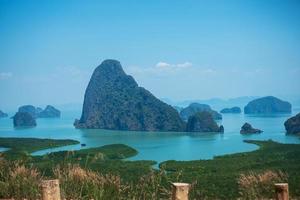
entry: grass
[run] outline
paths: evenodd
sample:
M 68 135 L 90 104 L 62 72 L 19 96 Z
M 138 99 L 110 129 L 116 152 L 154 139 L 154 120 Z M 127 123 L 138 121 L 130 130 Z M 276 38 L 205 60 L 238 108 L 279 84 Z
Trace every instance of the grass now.
M 57 178 L 61 180 L 65 197 L 76 199 L 85 199 L 89 198 L 102 199 L 109 197 L 113 199 L 153 199 L 168 199 L 170 195 L 170 182 L 185 182 L 192 183 L 191 199 L 238 199 L 269 198 L 274 196 L 273 186 L 274 182 L 288 181 L 291 196 L 295 198 L 300 197 L 300 144 L 283 144 L 271 141 L 244 141 L 261 146 L 258 150 L 252 152 L 240 153 L 222 156 L 218 156 L 211 160 L 177 161 L 172 160 L 160 163 L 160 170 L 155 170 L 151 167 L 156 161 L 129 161 L 123 160 L 139 153 L 135 149 L 122 144 L 106 145 L 101 147 L 71 151 L 56 152 L 40 156 L 22 155 L 18 154 L 7 162 L 13 162 L 18 159 L 18 165 L 22 164 L 30 170 L 26 174 L 39 172 L 34 180 L 40 180 L 40 176 L 47 178 Z M 0 146 L 11 148 L 11 150 L 3 153 L 4 158 L 10 157 L 15 152 L 31 152 L 35 149 L 47 148 L 45 141 L 34 140 L 30 145 L 30 140 L 25 142 L 23 147 L 14 147 L 14 144 L 23 144 L 19 137 L 18 142 L 14 143 L 12 138 L 8 140 L 0 139 Z M 3 179 L 14 180 L 14 177 L 6 177 L 5 175 L 13 174 L 19 169 L 13 164 L 9 164 Z M 22 185 L 25 186 L 31 176 L 26 176 Z M 31 188 L 30 192 L 38 197 L 36 190 Z M 58 145 L 57 141 L 47 141 Z M 0 194 L 0 198 L 8 197 Z M 16 181 L 10 181 L 13 185 Z M 11 144 L 5 146 L 1 144 Z M 19 196 L 23 194 L 18 192 Z

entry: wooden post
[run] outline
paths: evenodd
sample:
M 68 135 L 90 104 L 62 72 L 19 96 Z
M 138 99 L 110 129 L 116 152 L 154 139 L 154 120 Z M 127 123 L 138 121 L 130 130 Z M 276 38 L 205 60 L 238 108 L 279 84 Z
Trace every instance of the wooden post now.
M 57 179 L 53 179 L 55 180 L 43 180 L 41 184 L 42 190 L 42 200 L 61 200 L 59 184 L 59 180 Z
M 172 200 L 188 200 L 188 195 L 190 187 L 190 184 L 186 183 L 172 183 L 173 188 L 172 191 Z
M 277 183 L 279 184 L 275 184 L 276 200 L 288 200 L 289 198 L 288 183 Z

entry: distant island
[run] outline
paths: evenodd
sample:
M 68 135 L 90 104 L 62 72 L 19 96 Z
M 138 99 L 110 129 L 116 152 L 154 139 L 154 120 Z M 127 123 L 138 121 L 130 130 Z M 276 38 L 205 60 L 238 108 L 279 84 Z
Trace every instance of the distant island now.
M 8 114 L 3 112 L 4 111 L 0 110 L 0 118 L 3 118 L 8 117 Z
M 33 118 L 37 118 L 37 117 L 39 113 L 42 109 L 41 108 L 37 108 L 31 105 L 24 105 L 22 106 L 21 106 L 18 108 L 18 112 L 23 113 L 29 113 Z
M 253 100 L 248 103 L 244 108 L 244 113 L 247 114 L 267 114 L 286 113 L 291 113 L 291 109 L 292 107 L 290 103 L 277 98 L 272 96 L 266 96 L 268 97 L 264 97 Z
M 42 108 L 36 107 L 32 105 L 23 105 L 18 108 L 18 112 L 12 117 L 13 121 L 14 127 L 33 127 L 37 125 L 36 120 L 38 118 L 53 118 L 60 117 L 60 111 L 52 106 L 48 105 L 44 110 Z
M 61 114 L 61 112 L 57 109 L 54 107 L 48 104 L 44 110 L 42 108 L 33 106 L 34 105 L 23 105 L 18 108 L 18 112 L 24 112 L 28 113 L 34 118 L 59 118 Z
M 188 120 L 189 117 L 197 113 L 198 112 L 206 111 L 210 113 L 212 115 L 213 119 L 217 120 L 221 120 L 222 119 L 222 115 L 216 111 L 212 109 L 209 105 L 205 104 L 195 103 L 191 103 L 190 105 L 185 108 L 184 108 L 180 111 L 180 115 L 183 120 Z
M 222 113 L 241 113 L 241 111 L 240 107 L 235 107 L 237 106 L 230 108 L 225 108 L 220 111 Z
M 59 118 L 61 114 L 61 112 L 57 109 L 54 107 L 50 105 L 47 105 L 45 109 L 38 113 L 38 118 Z

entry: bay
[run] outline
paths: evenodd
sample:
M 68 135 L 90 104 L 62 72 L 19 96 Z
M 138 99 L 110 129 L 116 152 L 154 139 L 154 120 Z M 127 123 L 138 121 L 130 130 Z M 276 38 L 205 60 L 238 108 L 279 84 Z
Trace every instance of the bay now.
M 64 150 L 77 150 L 83 148 L 87 148 L 96 147 L 108 144 L 114 144 L 119 143 L 131 146 L 138 150 L 139 154 L 129 160 L 153 160 L 160 162 L 167 160 L 187 160 L 210 159 L 215 156 L 220 155 L 252 151 L 259 148 L 255 145 L 242 142 L 249 139 L 256 140 L 272 140 L 283 143 L 300 143 L 299 136 L 285 135 L 284 123 L 286 119 L 299 112 L 299 109 L 295 109 L 292 114 L 263 115 L 223 114 L 223 120 L 218 122 L 226 128 L 224 134 L 204 133 L 152 132 L 126 131 L 116 131 L 96 129 L 84 130 L 75 129 L 73 126 L 74 119 L 80 117 L 80 112 L 76 111 L 62 111 L 62 118 L 44 119 L 37 119 L 37 127 L 31 128 L 14 128 L 10 118 L 4 118 L 0 119 L 0 137 L 25 137 L 59 139 L 74 139 L 80 141 L 81 144 L 87 144 L 83 147 L 80 144 L 48 149 L 35 152 L 32 155 L 42 155 L 50 152 Z M 264 132 L 260 134 L 246 135 L 239 134 L 240 127 L 246 122 L 251 124 L 256 128 L 263 130 Z M 3 152 L 6 148 L 0 148 Z

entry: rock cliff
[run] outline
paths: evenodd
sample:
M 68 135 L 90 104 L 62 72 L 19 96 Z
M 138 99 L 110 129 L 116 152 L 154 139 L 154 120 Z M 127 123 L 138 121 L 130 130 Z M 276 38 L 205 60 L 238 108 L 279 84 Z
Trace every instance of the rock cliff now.
M 300 113 L 298 113 L 298 114 L 292 117 L 285 121 L 284 125 L 286 130 L 286 133 L 289 134 L 296 134 L 300 135 Z
M 50 105 L 47 105 L 46 108 L 38 113 L 38 117 L 41 118 L 59 118 L 61 114 L 61 112 L 57 109 Z
M 251 124 L 247 123 L 245 123 L 241 128 L 240 133 L 243 134 L 249 134 L 258 133 L 262 133 L 263 131 L 259 129 L 253 128 Z
M 215 121 L 214 120 L 211 113 L 207 111 L 201 111 L 203 112 L 199 112 L 189 117 L 187 125 L 187 131 L 190 132 L 224 132 L 224 127 L 222 126 L 219 127 Z
M 13 120 L 14 127 L 21 127 L 36 126 L 36 121 L 35 119 L 30 113 L 26 112 L 18 112 L 14 115 Z
M 76 128 L 93 128 L 119 130 L 150 131 L 183 131 L 185 128 L 185 124 L 181 119 L 177 111 L 171 106 L 159 100 L 147 90 L 139 86 L 131 76 L 125 74 L 119 61 L 113 60 L 105 60 L 95 69 L 85 92 L 82 114 L 80 120 L 75 120 L 74 124 Z

